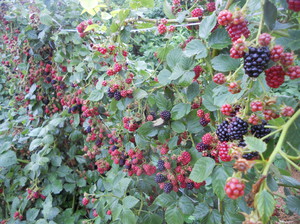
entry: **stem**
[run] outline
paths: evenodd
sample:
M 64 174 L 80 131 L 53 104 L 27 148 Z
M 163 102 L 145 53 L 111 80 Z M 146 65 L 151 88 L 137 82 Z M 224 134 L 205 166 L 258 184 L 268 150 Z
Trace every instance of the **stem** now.
M 262 28 L 264 23 L 264 13 L 261 14 L 260 22 L 257 35 L 256 39 L 256 43 L 258 44 L 258 40 L 261 33 Z M 263 9 L 265 2 L 265 0 L 261 0 L 261 8 Z
M 28 164 L 29 162 L 30 161 L 26 160 L 17 159 L 18 162 Z
M 233 1 L 234 0 L 228 0 L 225 7 L 226 10 L 229 8 Z
M 285 138 L 287 134 L 287 132 L 289 128 L 298 117 L 299 115 L 300 117 L 300 110 L 298 110 L 287 122 L 283 127 L 282 132 L 280 136 L 279 140 L 274 150 L 269 158 L 268 162 L 266 165 L 266 166 L 263 171 L 263 175 L 267 175 L 270 167 L 274 160 L 277 154 L 280 153 L 282 145 L 283 145 Z M 292 164 L 291 162 L 292 166 L 294 164 L 291 160 Z M 279 128 L 277 131 L 280 130 Z
M 244 114 L 243 113 L 244 117 L 248 112 L 249 110 L 250 98 L 251 90 L 253 86 L 253 81 L 251 78 L 250 82 L 249 87 L 248 86 L 249 90 L 246 104 L 246 109 L 245 107 Z
M 294 168 L 298 170 L 299 171 L 300 171 L 300 167 L 291 160 L 289 159 L 287 154 L 281 150 L 279 152 L 281 156 L 289 162 L 289 165 L 290 163 L 293 167 L 294 165 Z
M 283 129 L 282 128 L 275 130 L 275 131 L 270 133 L 270 134 L 267 135 L 260 139 L 263 140 L 264 140 L 273 135 L 281 131 Z
M 138 215 L 139 217 L 142 210 L 143 206 L 143 201 L 144 203 L 143 198 L 141 193 L 141 202 L 140 207 L 138 213 Z

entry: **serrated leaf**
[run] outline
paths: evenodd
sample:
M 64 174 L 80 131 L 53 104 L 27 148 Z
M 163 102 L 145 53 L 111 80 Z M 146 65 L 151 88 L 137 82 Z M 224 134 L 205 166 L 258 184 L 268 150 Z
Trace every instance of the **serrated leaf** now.
M 179 207 L 181 210 L 183 214 L 187 215 L 191 215 L 194 211 L 194 205 L 192 201 L 188 198 L 185 196 L 181 196 L 178 203 Z
M 209 36 L 211 33 L 212 29 L 216 26 L 217 22 L 217 18 L 215 14 L 214 13 L 209 16 L 204 18 L 200 24 L 199 27 L 199 37 L 206 40 Z
M 277 9 L 275 5 L 271 2 L 268 0 L 266 0 L 264 5 L 263 12 L 264 10 L 263 16 L 264 14 L 264 20 L 267 26 L 270 30 L 273 30 L 275 26 L 277 17 Z
M 104 95 L 104 93 L 98 90 L 93 90 L 90 94 L 87 100 L 93 101 L 96 102 L 102 99 Z
M 163 193 L 161 194 L 155 199 L 154 203 L 164 208 L 165 208 L 171 205 L 176 202 L 176 199 L 170 194 Z
M 255 204 L 257 205 L 257 209 L 261 218 L 263 222 L 263 223 L 267 223 L 271 215 L 273 214 L 275 207 L 276 202 L 273 197 L 268 191 L 264 189 L 255 196 Z
M 170 77 L 172 73 L 168 70 L 167 69 L 163 69 L 158 75 L 158 79 L 159 83 L 163 85 L 167 85 L 171 83 L 171 80 L 168 78 Z
M 30 208 L 32 209 L 27 210 L 26 215 L 26 220 L 29 221 L 33 222 L 36 218 L 38 215 L 40 210 L 35 208 Z
M 237 69 L 240 65 L 240 61 L 238 59 L 234 59 L 232 58 L 228 55 L 220 54 L 212 59 L 212 66 L 215 70 L 223 72 L 233 71 Z
M 121 217 L 122 223 L 127 224 L 135 224 L 137 219 L 135 215 L 131 210 L 127 208 L 123 208 L 121 215 Z
M 16 154 L 14 151 L 10 151 L 10 150 L 5 152 L 1 154 L 0 155 L 0 167 L 7 167 L 13 165 L 17 163 L 17 159 Z
M 173 69 L 174 69 L 176 65 L 180 60 L 179 60 L 183 55 L 183 53 L 181 49 L 177 48 L 173 49 L 168 53 L 166 60 L 167 58 L 167 63 L 170 68 Z
M 207 221 L 204 223 L 209 224 L 216 224 L 221 223 L 221 215 L 218 210 L 214 209 L 213 209 L 206 218 L 205 220 Z
M 164 0 L 163 9 L 163 11 L 167 17 L 167 18 L 172 19 L 176 18 L 175 17 L 175 16 L 172 11 L 172 7 L 168 1 L 166 0 Z
M 55 127 L 64 122 L 64 118 L 56 118 L 52 120 L 48 123 L 51 125 L 55 126 Z
M 175 80 L 181 77 L 185 74 L 186 71 L 178 64 L 175 65 L 177 66 L 175 66 L 173 71 L 171 75 L 170 77 L 169 75 L 169 80 Z
M 193 169 L 189 177 L 192 180 L 198 183 L 199 183 L 205 180 L 212 172 L 215 165 L 215 161 L 212 159 L 208 157 L 203 157 L 199 159 L 198 160 L 195 164 Z
M 193 215 L 194 216 L 196 217 L 194 218 L 201 220 L 209 213 L 210 209 L 206 203 L 201 203 L 199 204 L 195 207 L 195 209 Z
M 33 151 L 34 150 L 41 145 L 42 145 L 43 142 L 42 139 L 35 139 L 30 143 L 29 150 L 29 151 Z
M 190 104 L 180 103 L 176 105 L 172 108 L 171 112 L 171 116 L 173 120 L 178 120 L 180 119 L 189 113 L 191 109 L 191 105 Z
M 213 173 L 212 177 L 213 179 L 212 184 L 214 193 L 217 195 L 220 200 L 223 200 L 225 196 L 224 186 L 225 186 L 226 181 L 228 177 L 228 174 L 225 172 L 224 167 L 218 166 L 220 167 L 216 167 L 215 171 Z
M 263 153 L 267 148 L 267 144 L 262 140 L 252 136 L 247 136 L 245 137 L 245 141 L 246 143 L 248 148 L 252 151 L 258 151 L 259 153 Z
M 173 207 L 168 207 L 165 214 L 165 217 L 167 224 L 183 224 L 184 222 L 183 216 L 180 210 L 176 207 L 172 206 Z
M 192 102 L 196 96 L 198 96 L 200 92 L 199 84 L 197 82 L 194 82 L 188 87 L 187 92 L 187 97 L 190 102 Z
M 300 215 L 300 198 L 296 196 L 292 195 L 288 195 L 290 196 L 287 196 L 286 200 L 287 208 L 291 211 L 299 215 Z
M 291 187 L 300 189 L 300 181 L 297 180 L 291 177 L 287 176 L 282 176 L 282 178 L 280 178 L 281 183 L 286 187 Z
M 143 219 L 143 222 L 141 223 L 148 224 L 162 224 L 163 220 L 164 219 L 160 216 L 156 214 L 151 213 L 146 215 L 145 215 Z
M 192 56 L 197 55 L 197 59 L 204 58 L 207 56 L 207 50 L 205 46 L 201 41 L 196 39 L 197 40 L 192 40 L 192 41 L 188 43 L 184 51 L 184 53 L 187 57 L 191 57 Z
M 90 10 L 94 8 L 98 5 L 98 0 L 79 0 L 80 3 L 82 7 L 86 10 Z
M 228 35 L 226 30 L 223 28 L 219 28 L 211 34 L 208 40 L 208 44 L 211 48 L 216 49 L 222 49 L 226 47 L 232 43 Z
M 129 208 L 129 209 L 134 207 L 139 201 L 138 199 L 132 196 L 125 196 L 127 197 L 123 198 L 122 202 L 124 207 Z
M 147 97 L 148 95 L 148 94 L 145 90 L 139 89 L 135 90 L 133 93 L 134 99 L 139 100 Z
M 173 121 L 171 124 L 171 126 L 172 130 L 176 132 L 177 133 L 183 133 L 185 130 L 185 124 L 184 126 L 183 122 L 179 121 Z

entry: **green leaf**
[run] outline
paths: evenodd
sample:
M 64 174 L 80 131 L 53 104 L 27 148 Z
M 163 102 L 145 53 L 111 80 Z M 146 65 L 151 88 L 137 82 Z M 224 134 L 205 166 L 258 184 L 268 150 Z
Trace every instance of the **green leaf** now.
M 35 208 L 30 208 L 32 209 L 27 210 L 26 215 L 26 220 L 32 222 L 35 220 L 38 215 L 40 210 Z
M 194 218 L 201 220 L 208 214 L 210 210 L 207 204 L 205 203 L 202 203 L 198 204 L 195 208 L 193 215 L 194 216 L 196 217 Z
M 178 203 L 179 203 L 179 207 L 181 210 L 183 214 L 187 215 L 191 215 L 194 211 L 194 205 L 192 201 L 188 198 L 185 196 L 181 196 Z
M 216 13 L 214 13 L 209 16 L 204 18 L 200 24 L 199 27 L 199 37 L 206 40 L 209 36 L 211 33 L 212 29 L 216 26 L 217 22 L 217 18 L 215 14 Z
M 180 60 L 183 56 L 183 53 L 181 49 L 177 48 L 176 48 L 172 50 L 168 53 L 166 60 L 167 58 L 167 63 L 170 68 L 175 68 L 176 65 Z
M 212 66 L 215 70 L 223 72 L 226 72 L 235 70 L 240 66 L 240 62 L 238 59 L 234 59 L 232 58 L 228 55 L 220 54 L 212 59 Z
M 190 102 L 192 102 L 196 96 L 198 96 L 200 92 L 199 84 L 197 82 L 194 82 L 188 87 L 187 92 L 187 97 Z
M 0 167 L 7 167 L 13 165 L 17 163 L 17 159 L 16 154 L 14 151 L 10 151 L 10 150 L 5 152 L 1 154 L 0 155 Z
M 163 69 L 158 75 L 158 79 L 159 83 L 163 85 L 167 85 L 171 83 L 171 80 L 168 78 L 170 77 L 172 73 L 168 70 L 167 69 Z
M 171 116 L 173 120 L 178 120 L 180 119 L 189 113 L 191 109 L 191 105 L 190 104 L 180 103 L 176 105 L 172 108 L 171 112 Z
M 172 207 L 168 207 L 165 214 L 165 217 L 167 224 L 183 224 L 184 222 L 183 216 L 181 212 L 177 207 L 171 206 Z
M 148 94 L 145 90 L 139 89 L 135 90 L 133 93 L 134 99 L 139 100 L 147 97 L 148 95 Z
M 216 167 L 215 171 L 213 172 L 212 179 L 213 192 L 217 195 L 220 200 L 223 200 L 225 196 L 224 186 L 225 186 L 226 181 L 228 177 L 228 174 L 225 172 L 224 167 L 218 166 L 220 167 Z
M 79 0 L 80 3 L 82 7 L 86 10 L 90 10 L 95 8 L 98 4 L 98 0 Z
M 172 19 L 176 18 L 175 17 L 172 11 L 172 7 L 168 1 L 166 0 L 164 0 L 163 6 L 163 10 L 164 14 L 168 17 L 166 18 Z
M 194 110 L 190 112 L 186 117 L 187 126 L 187 130 L 191 133 L 198 133 L 203 130 L 203 126 L 199 123 L 199 118 L 197 116 L 197 111 Z
M 179 121 L 173 121 L 171 124 L 171 126 L 172 130 L 176 132 L 177 133 L 183 133 L 185 130 L 185 124 L 184 126 L 183 122 Z
M 264 190 L 258 193 L 255 198 L 255 202 L 257 205 L 257 209 L 261 218 L 262 218 L 263 223 L 267 223 L 271 215 L 273 214 L 275 207 L 276 202 L 273 197 L 268 191 L 264 189 Z
M 154 128 L 153 123 L 154 122 L 147 122 L 143 124 L 137 131 L 138 134 L 145 137 L 152 137 L 156 135 L 157 135 L 158 130 Z
M 207 50 L 205 46 L 201 41 L 196 39 L 197 40 L 192 40 L 192 41 L 188 43 L 185 49 L 184 53 L 187 57 L 191 57 L 192 56 L 197 55 L 197 59 L 205 58 L 207 55 Z
M 56 118 L 52 120 L 48 123 L 51 125 L 55 126 L 55 127 L 64 122 L 64 118 Z
M 150 213 L 151 214 L 146 214 L 143 219 L 143 222 L 141 223 L 146 224 L 162 224 L 163 220 L 164 219 L 160 216 L 156 214 Z
M 204 223 L 209 224 L 217 224 L 221 223 L 221 215 L 218 210 L 214 209 L 213 209 L 206 218 L 206 222 Z
M 259 153 L 263 153 L 267 148 L 267 144 L 262 140 L 252 136 L 247 136 L 245 137 L 245 141 L 246 143 L 248 148 L 252 151 L 258 151 Z
M 138 199 L 132 196 L 125 196 L 127 197 L 123 198 L 122 202 L 124 207 L 129 208 L 129 209 L 134 207 L 139 201 Z
M 195 164 L 193 169 L 189 177 L 190 177 L 190 179 L 198 183 L 199 183 L 205 180 L 212 172 L 215 165 L 215 161 L 212 159 L 208 157 L 203 157 L 199 159 L 198 160 Z
M 183 76 L 186 72 L 180 65 L 181 64 L 176 64 L 176 65 L 171 75 L 170 77 L 169 75 L 169 80 L 175 80 Z
M 29 151 L 33 151 L 34 150 L 41 145 L 42 145 L 43 142 L 42 139 L 34 139 L 31 143 L 29 147 Z
M 156 204 L 164 208 L 166 208 L 170 206 L 171 205 L 176 202 L 176 199 L 170 194 L 163 193 L 161 194 L 155 199 L 154 204 Z
M 214 93 L 214 89 L 215 83 L 211 83 L 207 86 L 206 86 L 203 98 L 203 104 L 207 110 L 208 109 L 210 111 L 215 111 L 219 109 L 219 107 L 217 107 L 214 103 L 214 99 L 213 97 Z
M 297 180 L 291 177 L 287 176 L 282 176 L 282 178 L 280 178 L 280 182 L 286 187 L 291 187 L 300 189 L 300 181 Z
M 136 216 L 134 214 L 131 210 L 127 208 L 123 208 L 121 215 L 121 219 L 123 224 L 135 224 L 137 220 Z
M 287 196 L 286 200 L 287 208 L 291 211 L 299 215 L 300 215 L 300 198 L 296 196 L 292 195 L 288 195 L 290 196 Z
M 98 90 L 93 90 L 90 94 L 87 100 L 93 101 L 96 102 L 102 99 L 104 95 L 104 93 Z
M 153 8 L 154 6 L 154 0 L 131 0 L 130 3 L 130 7 L 133 9 L 143 8 L 144 7 L 149 8 Z
M 208 44 L 211 48 L 216 49 L 221 49 L 225 48 L 232 43 L 228 35 L 226 30 L 223 28 L 218 28 L 218 29 L 214 31 L 211 35 L 208 40 Z
M 47 25 L 47 26 L 51 26 L 53 22 L 52 21 L 52 17 L 50 15 L 46 14 L 44 14 L 42 13 L 40 17 L 40 19 L 41 23 Z
M 264 20 L 267 26 L 270 30 L 273 30 L 275 26 L 277 17 L 277 9 L 275 5 L 271 2 L 268 0 L 266 0 L 264 6 L 263 10 Z
M 171 102 L 165 98 L 165 96 L 163 94 L 159 93 L 155 98 L 156 102 L 155 100 L 157 107 L 162 111 L 171 109 L 170 108 Z

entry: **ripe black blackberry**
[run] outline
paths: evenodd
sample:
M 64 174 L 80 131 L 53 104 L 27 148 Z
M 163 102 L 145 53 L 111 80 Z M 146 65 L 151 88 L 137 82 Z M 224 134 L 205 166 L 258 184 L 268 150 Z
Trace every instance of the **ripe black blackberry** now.
M 150 115 L 152 115 L 154 120 L 156 119 L 156 113 L 154 112 L 150 112 Z
M 122 97 L 120 91 L 116 91 L 115 90 L 114 95 L 115 100 L 119 101 Z
M 237 117 L 234 117 L 228 126 L 228 135 L 231 140 L 242 140 L 244 135 L 248 132 L 248 123 L 245 121 Z
M 206 125 L 210 122 L 208 121 L 203 117 L 201 117 L 199 121 L 199 122 L 203 127 L 208 126 Z
M 158 183 L 162 183 L 166 181 L 167 179 L 164 175 L 160 174 L 157 174 L 155 177 L 155 182 Z
M 252 125 L 251 128 L 251 133 L 257 138 L 262 138 L 270 133 L 271 133 L 271 129 L 267 128 L 265 128 L 265 125 L 267 125 L 267 123 L 264 119 L 262 122 L 262 124 L 258 125 Z M 269 140 L 268 138 L 263 141 L 267 141 Z
M 244 140 L 241 140 L 238 145 L 238 147 L 246 147 L 247 144 L 246 144 Z
M 229 141 L 228 128 L 229 123 L 228 121 L 224 121 L 219 125 L 218 126 L 216 132 L 217 135 L 219 140 L 222 142 L 227 141 Z
M 187 188 L 188 190 L 192 190 L 194 187 L 194 183 L 193 182 L 189 182 L 188 184 L 187 182 Z
M 111 92 L 111 90 L 109 88 L 108 90 L 107 94 L 108 92 L 108 97 L 111 98 L 115 97 L 114 96 L 114 92 Z
M 205 144 L 202 142 L 201 142 L 197 144 L 196 147 L 196 148 L 198 152 L 202 152 L 209 149 L 209 145 Z
M 163 160 L 158 160 L 157 167 L 159 171 L 161 171 L 165 170 L 164 162 L 165 163 Z
M 162 111 L 160 114 L 160 116 L 163 120 L 167 121 L 170 120 L 171 116 L 171 113 L 169 111 L 165 110 L 166 111 Z
M 245 73 L 250 77 L 257 77 L 265 70 L 270 59 L 270 51 L 268 47 L 261 47 L 259 48 L 249 47 L 249 52 L 244 54 L 244 65 Z
M 253 152 L 244 154 L 243 155 L 242 157 L 246 159 L 246 160 L 250 160 L 260 155 L 259 154 L 258 152 Z
M 166 193 L 170 193 L 172 191 L 173 187 L 172 183 L 166 183 L 164 186 L 164 192 Z

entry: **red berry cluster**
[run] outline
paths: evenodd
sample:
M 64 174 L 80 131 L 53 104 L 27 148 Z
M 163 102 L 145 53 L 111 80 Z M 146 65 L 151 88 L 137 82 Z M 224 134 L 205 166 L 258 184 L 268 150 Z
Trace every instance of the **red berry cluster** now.
M 224 10 L 220 12 L 218 16 L 218 23 L 223 26 L 226 26 L 226 29 L 232 41 L 233 42 L 237 40 L 243 36 L 246 38 L 247 38 L 250 36 L 250 32 L 247 26 L 248 22 L 244 19 L 244 17 L 241 12 L 237 11 L 234 15 L 229 11 L 228 10 Z
M 87 21 L 82 21 L 76 28 L 81 38 L 85 37 L 87 33 L 88 32 L 84 32 L 88 26 L 88 25 L 92 25 L 93 23 L 94 22 L 90 19 Z
M 140 126 L 134 119 L 133 117 L 124 117 L 123 120 L 123 127 L 129 131 L 132 132 L 136 131 Z
M 231 161 L 231 156 L 229 154 L 229 147 L 227 143 L 228 142 L 219 142 L 217 146 L 218 153 L 221 160 L 225 162 Z
M 191 15 L 193 17 L 199 17 L 203 16 L 203 10 L 200 8 L 196 8 L 192 10 Z
M 226 183 L 225 187 L 225 191 L 228 197 L 232 199 L 236 199 L 244 195 L 245 184 L 239 179 L 234 177 L 231 177 Z
M 243 39 L 240 38 L 236 40 L 233 44 L 230 50 L 230 57 L 231 57 L 236 59 L 241 58 L 243 57 L 245 52 L 244 52 L 247 47 Z
M 203 71 L 203 69 L 200 65 L 196 65 L 198 66 L 195 66 L 193 70 L 194 70 L 195 75 L 193 79 L 196 80 L 197 80 Z
M 28 199 L 32 201 L 34 201 L 39 198 L 44 199 L 42 200 L 46 199 L 46 196 L 42 194 L 37 190 L 33 190 L 29 188 L 27 188 L 27 194 L 28 192 L 27 199 Z
M 217 9 L 216 8 L 215 2 L 209 2 L 206 4 L 206 8 L 208 10 L 206 11 L 213 12 Z
M 226 78 L 224 74 L 222 73 L 218 73 L 213 76 L 213 80 L 216 84 L 221 85 L 225 83 L 226 82 Z
M 296 11 L 294 12 L 299 12 L 300 10 L 300 1 L 298 0 L 286 0 L 288 4 L 288 8 L 291 10 Z
M 22 220 L 24 218 L 22 214 L 18 211 L 17 210 L 14 214 L 13 218 L 16 220 L 17 219 Z
M 103 159 L 101 159 L 97 161 L 96 160 L 95 164 L 97 167 L 97 171 L 101 174 L 103 174 L 111 169 L 111 167 L 109 163 L 105 160 Z

